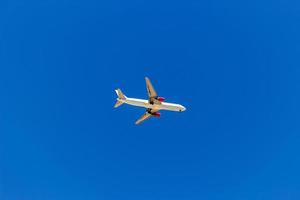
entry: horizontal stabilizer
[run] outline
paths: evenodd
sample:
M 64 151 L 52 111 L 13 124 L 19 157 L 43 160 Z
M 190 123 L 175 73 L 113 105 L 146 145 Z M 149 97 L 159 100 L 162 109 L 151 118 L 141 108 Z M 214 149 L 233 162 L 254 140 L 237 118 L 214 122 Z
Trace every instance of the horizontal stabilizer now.
M 124 102 L 117 100 L 116 104 L 115 104 L 114 108 L 116 108 L 122 105 Z

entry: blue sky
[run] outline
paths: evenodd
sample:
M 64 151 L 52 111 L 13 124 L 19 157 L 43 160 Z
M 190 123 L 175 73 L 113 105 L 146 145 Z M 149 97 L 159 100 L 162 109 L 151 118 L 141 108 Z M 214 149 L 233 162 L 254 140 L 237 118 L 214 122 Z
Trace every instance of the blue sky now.
M 0 2 L 0 144 L 1 148 L 0 171 L 0 200 L 71 200 L 160 199 L 184 200 L 209 199 L 247 200 L 253 199 L 300 200 L 300 127 L 299 123 L 300 101 L 300 62 L 299 58 L 300 48 L 300 2 L 295 0 L 231 1 L 105 1 L 87 0 L 39 1 L 12 0 Z M 168 101 L 184 104 L 188 109 L 183 113 L 163 112 L 160 119 L 154 118 L 137 127 L 133 124 L 145 110 L 125 105 L 113 110 L 116 96 L 113 89 L 120 87 L 127 96 L 146 98 L 144 76 L 149 76 L 158 93 Z

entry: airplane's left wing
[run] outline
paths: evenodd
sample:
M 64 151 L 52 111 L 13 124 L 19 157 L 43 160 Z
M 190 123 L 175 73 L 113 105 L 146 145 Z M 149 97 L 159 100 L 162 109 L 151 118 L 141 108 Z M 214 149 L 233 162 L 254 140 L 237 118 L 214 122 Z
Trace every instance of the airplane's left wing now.
M 147 109 L 145 113 L 137 120 L 135 124 L 138 125 L 140 124 L 151 117 L 153 114 L 154 113 L 155 113 L 159 110 L 155 109 L 156 110 L 152 109 Z
M 141 124 L 143 122 L 152 116 L 153 115 L 148 112 L 146 112 L 134 123 L 137 125 Z

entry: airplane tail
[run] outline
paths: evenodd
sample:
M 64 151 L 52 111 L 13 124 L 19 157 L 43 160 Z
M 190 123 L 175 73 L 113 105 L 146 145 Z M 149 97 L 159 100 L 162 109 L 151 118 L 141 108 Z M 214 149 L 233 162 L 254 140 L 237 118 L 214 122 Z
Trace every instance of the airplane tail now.
M 125 100 L 127 98 L 120 89 L 118 89 L 116 90 L 115 91 L 117 95 L 118 96 L 117 101 L 114 107 L 116 108 L 120 106 L 125 102 L 121 100 Z

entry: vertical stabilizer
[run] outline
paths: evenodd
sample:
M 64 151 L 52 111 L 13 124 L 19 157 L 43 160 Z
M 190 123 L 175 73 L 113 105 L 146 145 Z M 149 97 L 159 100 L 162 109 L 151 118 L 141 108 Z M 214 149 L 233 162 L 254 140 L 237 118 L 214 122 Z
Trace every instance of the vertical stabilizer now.
M 116 89 L 118 90 L 115 90 L 119 99 L 121 99 L 125 100 L 126 98 L 126 97 L 120 89 Z
M 122 92 L 120 89 L 116 89 L 115 91 L 117 95 L 118 96 L 117 101 L 114 107 L 116 108 L 122 105 L 124 102 L 123 100 L 127 99 L 126 98 L 126 97 Z

